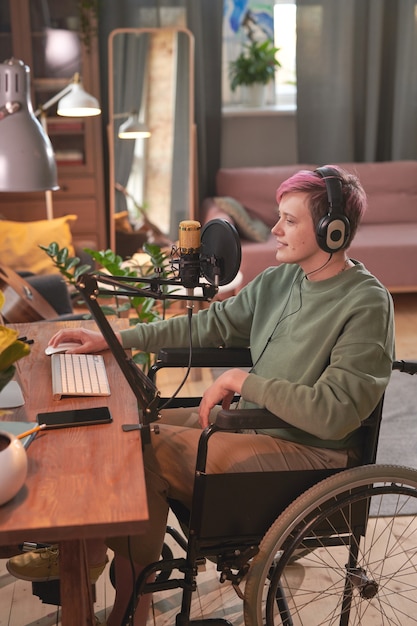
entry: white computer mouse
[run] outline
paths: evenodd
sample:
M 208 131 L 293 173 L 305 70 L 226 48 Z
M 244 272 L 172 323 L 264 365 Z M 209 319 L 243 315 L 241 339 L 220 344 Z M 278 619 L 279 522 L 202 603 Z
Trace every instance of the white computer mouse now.
M 74 347 L 79 347 L 80 344 L 75 342 L 67 342 L 65 343 L 59 344 L 59 345 L 55 347 L 49 346 L 46 347 L 45 352 L 46 355 L 51 355 L 55 353 L 64 352 Z

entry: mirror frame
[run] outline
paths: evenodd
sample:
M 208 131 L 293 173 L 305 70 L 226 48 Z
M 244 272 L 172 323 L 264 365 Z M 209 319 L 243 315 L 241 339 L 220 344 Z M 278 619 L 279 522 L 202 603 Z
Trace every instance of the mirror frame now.
M 184 33 L 188 36 L 189 46 L 189 68 L 188 85 L 189 89 L 188 106 L 188 140 L 186 144 L 188 154 L 182 157 L 188 159 L 188 179 L 182 191 L 187 200 L 186 205 L 183 209 L 185 216 L 180 219 L 195 219 L 196 207 L 196 127 L 194 117 L 194 35 L 186 28 L 172 26 L 160 28 L 119 28 L 112 31 L 109 36 L 108 43 L 108 78 L 109 100 L 109 120 L 107 128 L 109 151 L 109 207 L 110 211 L 109 218 L 109 245 L 112 250 L 116 252 L 116 237 L 115 218 L 116 212 L 115 165 L 115 139 L 116 135 L 115 122 L 120 120 L 120 113 L 115 111 L 114 90 L 114 78 L 115 66 L 113 53 L 114 47 L 114 41 L 117 36 L 131 34 L 137 36 L 144 34 L 158 34 L 162 31 Z M 173 168 L 176 162 L 181 163 L 181 155 L 176 155 L 173 150 L 171 164 L 172 182 L 170 192 L 172 193 L 175 184 Z M 152 137 L 143 141 L 149 141 L 153 138 Z M 121 138 L 120 141 L 130 141 Z M 148 218 L 152 220 L 151 212 Z M 172 234 L 173 223 L 170 229 Z

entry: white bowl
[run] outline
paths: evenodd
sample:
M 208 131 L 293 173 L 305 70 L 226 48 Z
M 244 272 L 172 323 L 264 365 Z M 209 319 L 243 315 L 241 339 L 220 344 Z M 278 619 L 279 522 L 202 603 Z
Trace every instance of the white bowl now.
M 16 437 L 10 433 L 0 430 L 0 506 L 11 500 L 17 494 L 24 484 L 26 479 L 28 463 L 26 451 L 21 441 Z

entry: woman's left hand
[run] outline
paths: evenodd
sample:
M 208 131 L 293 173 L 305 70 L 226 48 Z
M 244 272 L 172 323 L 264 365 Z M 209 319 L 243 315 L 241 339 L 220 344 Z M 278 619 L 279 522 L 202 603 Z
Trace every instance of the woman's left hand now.
M 199 421 L 202 429 L 209 425 L 209 418 L 211 409 L 221 403 L 223 409 L 228 410 L 235 394 L 240 395 L 243 384 L 249 374 L 247 372 L 234 368 L 220 375 L 208 389 L 204 392 L 199 408 Z

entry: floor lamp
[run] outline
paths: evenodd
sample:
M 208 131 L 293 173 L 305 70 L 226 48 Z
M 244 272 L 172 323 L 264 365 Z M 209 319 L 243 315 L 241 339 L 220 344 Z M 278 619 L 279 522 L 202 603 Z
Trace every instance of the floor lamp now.
M 56 164 L 52 146 L 47 131 L 46 113 L 54 104 L 58 103 L 57 111 L 58 115 L 70 117 L 83 117 L 101 114 L 97 99 L 85 92 L 82 86 L 79 74 L 75 74 L 71 82 L 42 106 L 34 113 L 30 96 L 30 68 L 22 61 L 12 58 L 0 64 L 0 191 L 7 192 L 36 191 L 45 191 L 48 220 L 53 218 L 52 191 L 58 189 Z

